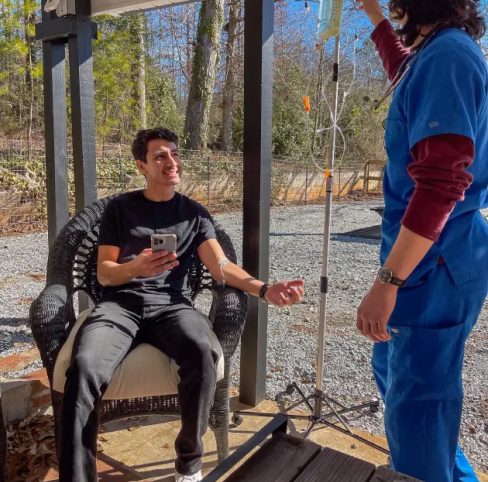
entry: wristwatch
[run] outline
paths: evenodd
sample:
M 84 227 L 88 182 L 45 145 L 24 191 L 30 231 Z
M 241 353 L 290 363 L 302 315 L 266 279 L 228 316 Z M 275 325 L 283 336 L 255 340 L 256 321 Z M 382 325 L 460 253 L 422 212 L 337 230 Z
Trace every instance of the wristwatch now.
M 270 286 L 269 284 L 265 283 L 264 283 L 259 292 L 259 298 L 265 302 L 268 303 L 267 298 L 266 300 L 265 295 Z
M 386 284 L 390 284 L 399 287 L 403 287 L 406 283 L 406 281 L 398 278 L 394 276 L 394 275 L 390 269 L 385 267 L 383 267 L 379 270 L 378 275 L 378 279 L 381 283 Z

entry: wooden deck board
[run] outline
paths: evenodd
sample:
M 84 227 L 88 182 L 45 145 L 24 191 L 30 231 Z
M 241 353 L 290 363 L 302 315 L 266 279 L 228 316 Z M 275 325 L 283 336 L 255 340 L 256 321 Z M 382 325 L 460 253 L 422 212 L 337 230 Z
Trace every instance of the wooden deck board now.
M 360 460 L 326 447 L 310 464 L 303 472 L 296 482 L 369 482 L 375 471 L 375 466 L 371 463 Z
M 313 442 L 304 440 L 282 433 L 277 433 L 269 440 L 226 480 L 226 482 L 292 482 L 303 470 L 321 451 L 321 447 Z

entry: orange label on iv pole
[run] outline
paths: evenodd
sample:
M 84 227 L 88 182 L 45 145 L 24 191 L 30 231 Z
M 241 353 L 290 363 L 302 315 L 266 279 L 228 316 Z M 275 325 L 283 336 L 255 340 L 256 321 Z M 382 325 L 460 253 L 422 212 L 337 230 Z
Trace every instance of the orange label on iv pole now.
M 307 96 L 302 98 L 303 101 L 306 113 L 310 111 L 310 108 L 309 97 Z

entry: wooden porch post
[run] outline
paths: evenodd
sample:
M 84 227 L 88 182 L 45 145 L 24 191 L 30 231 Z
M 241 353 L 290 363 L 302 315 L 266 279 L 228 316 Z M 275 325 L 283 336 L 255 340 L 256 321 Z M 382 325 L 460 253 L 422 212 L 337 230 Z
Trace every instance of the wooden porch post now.
M 267 281 L 269 276 L 269 235 L 272 144 L 271 140 L 272 122 L 273 68 L 273 42 L 274 4 L 273 0 L 245 0 L 244 35 L 244 182 L 243 223 L 244 240 L 243 251 L 243 267 L 254 277 Z M 240 373 L 240 401 L 249 405 L 255 406 L 266 397 L 266 364 L 268 305 L 253 297 L 250 301 L 249 313 L 242 339 Z

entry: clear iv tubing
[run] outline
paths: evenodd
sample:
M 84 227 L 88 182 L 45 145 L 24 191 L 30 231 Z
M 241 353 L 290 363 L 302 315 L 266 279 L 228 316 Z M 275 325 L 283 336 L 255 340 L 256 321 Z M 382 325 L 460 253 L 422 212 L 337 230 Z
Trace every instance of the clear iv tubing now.
M 341 118 L 342 114 L 344 110 L 347 96 L 349 95 L 355 82 L 357 64 L 356 66 L 356 55 L 357 43 L 359 39 L 358 35 L 355 33 L 355 39 L 353 53 L 353 77 L 351 82 L 347 90 L 343 94 L 343 98 L 341 108 L 337 117 L 336 123 L 338 123 Z M 333 116 L 332 109 L 330 105 L 327 100 L 325 93 L 322 94 L 322 99 L 326 104 L 329 109 L 331 120 L 333 120 Z M 328 129 L 323 130 L 330 130 L 330 128 L 326 128 Z M 336 127 L 341 131 L 340 130 L 339 126 Z
M 338 124 L 344 110 L 346 99 L 352 89 L 355 81 L 356 73 L 356 55 L 357 43 L 359 39 L 356 33 L 355 37 L 353 53 L 353 78 L 347 90 L 343 95 L 343 99 L 341 109 L 334 124 L 334 122 L 332 110 L 324 92 L 322 95 L 322 99 L 326 104 L 329 110 L 329 112 L 333 125 L 327 128 L 320 129 L 320 132 L 328 131 L 335 127 L 341 136 L 343 143 L 343 148 L 341 157 L 339 163 L 333 169 L 340 167 L 344 159 L 347 148 L 347 145 L 344 133 Z M 316 168 L 325 173 L 326 170 L 318 165 L 314 157 L 310 140 L 310 134 L 309 127 L 310 117 L 308 111 L 307 114 L 306 122 L 307 140 L 310 159 Z M 311 79 L 310 78 L 306 91 L 307 95 L 310 85 Z
M 318 165 L 313 155 L 312 148 L 310 141 L 309 128 L 309 117 L 310 119 L 309 113 L 307 113 L 306 122 L 307 138 L 310 158 L 315 167 L 324 173 L 326 170 Z M 347 145 L 342 129 L 336 124 L 329 127 L 320 130 L 321 132 L 330 130 L 335 127 L 341 136 L 343 143 L 343 150 L 341 158 L 337 166 L 334 166 L 333 170 L 341 165 L 344 159 Z

